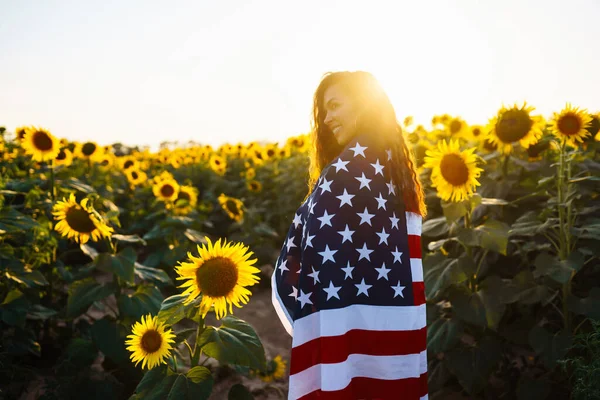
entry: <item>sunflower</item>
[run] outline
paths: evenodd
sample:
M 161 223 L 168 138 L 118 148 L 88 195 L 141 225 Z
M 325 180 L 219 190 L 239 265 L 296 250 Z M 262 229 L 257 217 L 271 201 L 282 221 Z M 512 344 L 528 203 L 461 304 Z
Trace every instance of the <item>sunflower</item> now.
M 188 296 L 184 304 L 192 303 L 199 295 L 203 295 L 199 307 L 203 318 L 213 305 L 217 320 L 227 315 L 227 306 L 229 306 L 229 314 L 233 313 L 233 305 L 239 308 L 248 302 L 251 292 L 246 287 L 258 283 L 260 270 L 253 266 L 258 260 L 248 258 L 254 254 L 248 248 L 241 243 L 233 244 L 218 239 L 214 245 L 209 238 L 205 237 L 208 245 L 197 246 L 199 256 L 197 258 L 188 252 L 189 262 L 182 262 L 175 268 L 178 275 L 177 280 L 186 280 L 179 288 L 186 288 L 183 294 Z
M 550 131 L 558 138 L 561 143 L 565 143 L 573 147 L 578 147 L 579 143 L 583 142 L 584 138 L 591 133 L 586 129 L 591 125 L 592 117 L 588 114 L 586 110 L 581 110 L 577 107 L 572 107 L 570 103 L 567 103 L 565 108 L 559 113 L 553 113 L 553 117 L 550 123 Z
M 85 198 L 78 205 L 75 196 L 72 192 L 68 200 L 63 198 L 63 201 L 57 201 L 53 208 L 52 213 L 57 221 L 55 228 L 63 237 L 72 238 L 77 242 L 83 244 L 87 243 L 90 237 L 92 241 L 97 241 L 102 237 L 108 238 L 112 235 L 113 229 L 105 224 L 99 214 L 88 203 L 89 199 Z
M 470 132 L 467 123 L 462 119 L 458 117 L 453 117 L 448 120 L 445 124 L 447 135 L 452 138 L 466 138 Z
M 210 168 L 214 171 L 220 174 L 221 170 L 223 172 L 226 167 L 226 160 L 222 157 L 216 154 L 214 154 L 210 157 L 209 162 Z
M 175 203 L 175 213 L 179 215 L 183 215 L 187 214 L 196 208 L 198 195 L 197 190 L 194 186 L 183 185 L 178 189 L 180 189 L 177 197 Z
M 485 127 L 484 127 L 480 125 L 471 125 L 469 134 L 466 136 L 472 141 L 478 141 L 482 139 L 485 135 Z
M 26 126 L 20 126 L 15 129 L 15 138 L 16 138 L 18 142 L 22 142 L 23 138 L 24 140 L 25 135 L 31 128 L 32 127 Z
M 452 140 L 450 142 L 442 141 L 438 142 L 437 149 L 427 150 L 426 154 L 424 168 L 432 168 L 431 178 L 432 186 L 437 188 L 438 196 L 446 201 L 460 201 L 468 199 L 473 194 L 475 187 L 481 185 L 477 180 L 483 170 L 476 166 L 478 157 L 474 153 L 477 148 L 472 148 L 462 151 L 460 150 L 458 141 Z
M 77 156 L 84 159 L 96 160 L 101 158 L 103 153 L 103 148 L 96 143 L 92 141 L 82 143 L 78 144 L 76 152 Z
M 250 180 L 252 181 L 248 181 L 246 185 L 248 190 L 255 193 L 259 193 L 262 189 L 262 184 L 259 182 L 255 180 Z
M 33 160 L 39 161 L 52 160 L 57 156 L 60 150 L 59 146 L 59 142 L 47 129 L 31 127 L 32 128 L 27 129 L 22 139 L 21 144 L 26 154 L 31 155 Z
M 529 114 L 536 108 L 528 106 L 525 101 L 523 106 L 519 108 L 516 104 L 509 108 L 502 106 L 497 115 L 490 120 L 487 127 L 487 139 L 496 146 L 501 153 L 508 154 L 512 151 L 513 143 L 518 142 L 523 148 L 527 148 L 531 145 L 537 143 L 542 136 L 544 124 L 542 116 L 533 116 Z
M 155 175 L 152 182 L 156 184 L 166 180 L 174 180 L 174 177 L 170 172 L 166 171 L 162 171 L 160 175 Z
M 126 170 L 130 168 L 134 169 L 139 167 L 139 161 L 134 157 L 130 155 L 119 158 L 119 164 L 122 170 Z
M 227 196 L 222 193 L 218 198 L 219 203 L 224 211 L 228 214 L 229 217 L 237 222 L 241 221 L 243 217 L 243 202 L 239 199 Z
M 143 171 L 137 168 L 130 168 L 125 171 L 125 174 L 130 184 L 134 186 L 137 186 L 141 184 L 147 180 L 147 174 Z
M 97 161 L 103 169 L 108 169 L 113 166 L 114 162 L 114 155 L 110 153 L 105 153 L 100 157 L 99 157 Z
M 172 345 L 174 343 L 175 335 L 171 330 L 166 331 L 164 325 L 158 321 L 157 317 L 149 314 L 142 317 L 140 322 L 136 322 L 132 327 L 132 334 L 128 335 L 125 344 L 128 345 L 127 350 L 133 353 L 129 356 L 136 366 L 142 361 L 142 369 L 146 368 L 151 369 L 163 363 L 166 363 L 165 359 L 169 357 L 171 353 Z
M 54 160 L 55 165 L 60 165 L 69 166 L 72 164 L 73 160 L 73 155 L 71 151 L 67 148 L 63 148 L 62 150 L 61 148 L 58 154 Z
M 600 113 L 598 113 L 594 115 L 591 115 L 592 120 L 589 127 L 587 127 L 587 129 L 590 134 L 596 141 L 600 141 Z
M 253 374 L 257 375 L 262 381 L 269 383 L 275 380 L 281 379 L 285 377 L 287 365 L 287 361 L 282 359 L 281 355 L 278 355 L 267 363 L 267 368 L 265 373 L 258 371 L 253 371 Z
M 247 180 L 252 180 L 255 178 L 256 174 L 256 172 L 254 168 L 251 167 L 246 170 L 245 176 Z
M 156 197 L 162 201 L 168 202 L 176 200 L 179 193 L 179 184 L 173 179 L 165 179 L 153 185 L 153 192 Z

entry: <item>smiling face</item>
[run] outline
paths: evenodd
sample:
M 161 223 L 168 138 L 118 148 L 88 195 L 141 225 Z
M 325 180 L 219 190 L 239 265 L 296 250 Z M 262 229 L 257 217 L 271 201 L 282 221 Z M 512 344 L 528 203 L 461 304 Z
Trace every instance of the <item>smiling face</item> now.
M 355 105 L 347 94 L 342 89 L 339 84 L 332 84 L 324 93 L 323 100 L 325 116 L 324 122 L 332 133 L 339 145 L 344 146 L 351 140 L 356 133 L 356 112 Z

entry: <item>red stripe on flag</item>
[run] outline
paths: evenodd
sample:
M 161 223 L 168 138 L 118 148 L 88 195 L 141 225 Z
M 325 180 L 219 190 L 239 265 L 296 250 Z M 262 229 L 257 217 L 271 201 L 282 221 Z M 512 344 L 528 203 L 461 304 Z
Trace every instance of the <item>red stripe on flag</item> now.
M 362 354 L 380 356 L 416 354 L 426 350 L 426 327 L 416 330 L 394 331 L 351 330 L 342 335 L 321 337 L 312 340 L 299 346 L 292 348 L 291 356 L 290 375 L 298 373 L 314 365 L 328 363 L 339 363 L 345 361 L 350 354 Z
M 413 282 L 412 285 L 413 289 L 413 293 L 414 305 L 420 305 L 425 303 L 426 301 L 425 293 L 424 282 Z
M 422 258 L 421 239 L 421 237 L 417 235 L 408 235 L 408 243 L 410 258 Z
M 422 373 L 419 378 L 408 378 L 397 380 L 386 380 L 358 377 L 352 379 L 347 387 L 341 390 L 335 391 L 328 391 L 316 390 L 300 398 L 300 400 L 348 400 L 359 399 L 382 400 L 418 400 L 427 394 L 427 373 Z

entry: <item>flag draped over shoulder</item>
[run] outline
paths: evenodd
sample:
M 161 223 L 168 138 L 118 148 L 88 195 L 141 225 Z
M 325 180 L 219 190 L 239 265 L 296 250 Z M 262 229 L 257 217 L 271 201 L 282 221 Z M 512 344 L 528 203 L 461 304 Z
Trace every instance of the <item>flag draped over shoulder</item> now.
M 333 161 L 325 167 L 311 194 L 297 211 L 288 232 L 272 277 L 272 302 L 282 323 L 293 339 L 290 364 L 289 399 L 427 399 L 426 315 L 421 254 L 421 215 L 405 211 L 401 195 L 391 179 L 391 150 L 384 148 L 365 134 L 355 137 Z

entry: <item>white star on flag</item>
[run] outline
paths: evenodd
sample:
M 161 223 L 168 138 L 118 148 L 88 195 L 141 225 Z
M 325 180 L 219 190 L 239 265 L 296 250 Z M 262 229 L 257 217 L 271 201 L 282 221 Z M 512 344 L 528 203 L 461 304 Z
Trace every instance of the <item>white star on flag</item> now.
M 338 250 L 331 250 L 328 245 L 326 245 L 326 249 L 323 251 L 317 253 L 323 257 L 323 261 L 322 262 L 323 264 L 329 260 L 330 260 L 335 263 L 335 260 L 333 256 Z
M 379 193 L 379 196 L 374 199 L 377 200 L 378 204 L 378 209 L 383 208 L 385 211 L 386 209 L 386 205 L 385 205 L 387 201 L 388 200 L 383 198 L 381 193 Z
M 372 287 L 372 285 L 365 284 L 365 282 L 364 278 L 363 278 L 360 284 L 355 284 L 356 288 L 358 289 L 357 296 L 361 294 L 365 294 L 369 298 L 368 289 Z
M 359 154 L 366 158 L 366 157 L 363 151 L 367 149 L 367 147 L 363 147 L 357 142 L 354 148 L 350 148 L 354 153 L 354 157 L 355 157 Z
M 388 268 L 387 269 L 384 262 L 380 268 L 375 268 L 376 271 L 378 271 L 378 275 L 377 280 L 381 279 L 379 278 L 384 278 L 387 280 L 388 280 L 388 276 L 386 275 L 392 270 Z
M 292 293 L 287 296 L 291 297 L 295 297 L 294 298 L 296 301 L 298 296 L 298 291 L 296 287 L 292 286 Z
M 347 192 L 346 188 L 344 188 L 344 192 L 342 195 L 338 196 L 336 196 L 340 201 L 340 209 L 343 205 L 347 204 L 351 206 L 352 207 L 353 205 L 351 201 L 352 198 L 356 196 L 355 195 L 351 195 Z
M 355 177 L 355 179 L 359 181 L 361 184 L 359 188 L 359 190 L 363 188 L 363 187 L 367 187 L 370 191 L 371 189 L 369 184 L 371 181 L 371 179 L 366 178 L 363 172 L 361 177 Z
M 345 165 L 349 163 L 349 161 L 344 161 L 340 159 L 342 158 L 338 158 L 337 162 L 334 164 L 331 165 L 336 168 L 336 173 L 339 172 L 340 169 L 344 170 L 348 172 L 348 170 Z
M 332 282 L 331 280 L 328 288 L 323 288 L 323 289 L 327 294 L 327 299 L 325 300 L 329 300 L 332 297 L 334 297 L 338 299 L 340 299 L 338 292 L 341 288 L 341 286 L 337 287 L 336 288 L 333 284 L 333 280 Z
M 392 251 L 392 255 L 394 256 L 394 260 L 393 263 L 395 263 L 397 261 L 401 263 L 402 265 L 401 257 L 403 253 L 398 251 L 398 247 L 396 245 L 395 250 L 396 251 Z
M 312 239 L 317 235 L 308 235 L 306 239 L 305 245 L 305 249 L 307 247 L 313 247 L 312 243 Z
M 294 218 L 293 223 L 296 229 L 297 228 L 299 224 L 300 225 L 302 224 L 301 217 L 301 215 L 299 214 L 295 214 Z
M 366 222 L 370 226 L 372 226 L 371 221 L 371 219 L 376 215 L 374 214 L 369 214 L 366 205 L 365 208 L 363 212 L 361 213 L 357 213 L 357 214 L 361 219 L 359 225 L 361 225 Z
M 390 220 L 392 225 L 392 229 L 397 228 L 395 229 L 399 229 L 398 224 L 399 220 L 400 222 L 399 218 L 396 217 L 395 212 L 394 212 L 392 217 L 389 217 Z
M 366 258 L 369 262 L 370 260 L 370 253 L 371 253 L 375 250 L 371 250 L 366 247 L 366 243 L 364 243 L 362 248 L 360 249 L 356 249 L 359 253 L 360 254 L 359 261 L 364 258 Z
M 403 299 L 403 291 L 405 288 L 405 287 L 400 285 L 400 281 L 399 280 L 397 286 L 392 286 L 392 288 L 394 291 L 394 298 L 398 296 L 399 294 Z
M 282 261 L 279 266 L 279 268 L 282 272 L 283 273 L 285 271 L 289 271 L 289 270 L 286 265 L 287 263 L 287 259 L 283 261 Z
M 343 243 L 347 240 L 353 243 L 352 240 L 352 235 L 355 231 L 350 231 L 347 223 L 344 231 L 338 231 L 338 233 L 342 235 L 342 243 Z
M 385 232 L 385 228 L 383 226 L 381 232 L 376 232 L 380 239 L 379 244 L 385 243 L 386 245 L 388 244 L 387 240 L 390 235 Z
M 393 181 L 390 181 L 390 183 L 386 183 L 387 186 L 389 190 L 389 193 L 387 194 L 395 194 L 395 184 L 394 186 Z
M 380 174 L 383 176 L 384 176 L 383 171 L 384 166 L 379 163 L 379 158 L 378 160 L 377 158 L 376 163 L 369 164 L 375 168 L 375 175 Z
M 349 278 L 353 280 L 352 271 L 355 267 L 350 266 L 350 262 L 348 260 L 347 265 L 347 266 L 343 268 L 340 269 L 345 272 L 345 275 L 344 280 Z
M 324 225 L 332 226 L 331 221 L 331 219 L 336 215 L 334 214 L 329 215 L 325 209 L 323 216 L 317 218 L 321 223 L 320 229 L 323 228 Z
M 298 247 L 293 243 L 294 237 L 295 236 L 292 236 L 288 238 L 286 246 L 289 253 L 291 247 Z
M 311 300 L 310 301 L 310 296 L 312 293 L 313 292 L 304 293 L 301 289 L 300 291 L 300 296 L 297 297 L 297 302 L 298 300 L 301 304 L 301 309 L 307 304 L 313 304 Z
M 330 186 L 333 181 L 334 180 L 329 181 L 328 182 L 326 178 L 323 178 L 323 183 L 318 187 L 321 189 L 321 193 L 327 192 L 331 192 Z
M 311 267 L 312 271 L 312 273 L 308 274 L 307 275 L 313 278 L 313 284 L 316 284 L 318 281 L 320 284 L 320 281 L 318 277 L 319 271 L 315 271 L 314 267 Z

